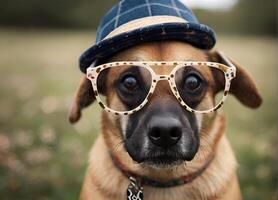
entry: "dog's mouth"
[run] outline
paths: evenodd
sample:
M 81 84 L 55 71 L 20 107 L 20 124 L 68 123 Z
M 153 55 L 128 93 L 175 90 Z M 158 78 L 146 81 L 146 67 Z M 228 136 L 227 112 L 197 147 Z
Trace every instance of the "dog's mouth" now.
M 165 167 L 177 165 L 181 164 L 184 161 L 179 158 L 165 155 L 166 156 L 159 156 L 153 157 L 146 159 L 144 163 L 151 165 L 157 166 L 160 167 Z
M 145 157 L 143 164 L 152 165 L 158 167 L 169 167 L 181 164 L 182 162 L 186 161 L 186 160 L 183 155 L 179 152 L 166 151 L 164 152 L 159 152 L 151 153 Z

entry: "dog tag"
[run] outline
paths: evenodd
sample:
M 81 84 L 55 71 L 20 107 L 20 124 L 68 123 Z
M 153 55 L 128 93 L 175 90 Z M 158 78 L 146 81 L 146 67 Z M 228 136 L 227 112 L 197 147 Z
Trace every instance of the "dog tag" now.
M 135 178 L 131 177 L 130 178 L 130 183 L 127 189 L 127 200 L 143 200 L 143 186 L 142 188 L 140 184 Z

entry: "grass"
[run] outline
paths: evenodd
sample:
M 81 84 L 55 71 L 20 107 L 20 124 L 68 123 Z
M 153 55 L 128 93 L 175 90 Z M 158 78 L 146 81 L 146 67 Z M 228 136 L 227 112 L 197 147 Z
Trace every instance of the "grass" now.
M 75 91 L 82 75 L 77 67 L 78 55 L 94 42 L 94 35 L 89 32 L 73 32 L 0 30 L 0 178 L 0 199 L 6 200 L 23 199 L 36 199 L 40 200 L 55 199 L 77 199 L 80 191 L 87 161 L 87 156 L 90 148 L 99 131 L 99 122 L 100 110 L 95 104 L 85 111 L 81 120 L 77 125 L 71 126 L 67 121 L 67 113 Z M 276 48 L 277 44 L 274 38 L 247 36 L 223 36 L 219 37 L 217 48 L 222 50 L 242 64 L 254 76 L 265 103 L 257 110 L 251 110 L 243 106 L 234 98 L 230 96 L 224 108 L 228 121 L 227 133 L 235 152 L 239 163 L 238 174 L 244 198 L 248 200 L 273 199 L 277 193 L 276 188 L 277 174 L 275 162 L 276 132 L 276 122 L 277 118 L 276 101 L 277 81 L 276 74 L 277 65 Z

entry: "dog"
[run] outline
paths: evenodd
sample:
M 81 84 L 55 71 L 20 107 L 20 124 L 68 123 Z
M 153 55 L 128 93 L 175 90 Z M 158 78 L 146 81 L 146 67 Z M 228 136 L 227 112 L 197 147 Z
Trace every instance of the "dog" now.
M 233 152 L 225 134 L 226 123 L 224 115 L 218 111 L 207 114 L 191 113 L 184 109 L 174 96 L 167 81 L 160 81 L 156 86 L 154 92 L 146 105 L 136 113 L 129 115 L 117 115 L 107 112 L 102 112 L 101 123 L 101 131 L 91 150 L 89 161 L 80 197 L 81 200 L 122 200 L 127 198 L 127 189 L 130 185 L 130 181 L 125 172 L 162 183 L 182 177 L 187 177 L 185 183 L 170 187 L 156 187 L 148 185 L 143 185 L 144 199 L 149 200 L 238 200 L 242 199 L 236 173 L 237 163 Z M 108 58 L 103 63 L 123 61 L 134 61 L 138 60 L 145 61 L 207 61 L 221 63 L 228 66 L 232 63 L 236 68 L 236 76 L 232 81 L 229 93 L 233 95 L 247 107 L 256 108 L 260 106 L 262 100 L 254 81 L 245 69 L 229 58 L 224 58 L 222 54 L 215 50 L 206 50 L 197 48 L 189 43 L 177 41 L 157 41 L 139 44 L 117 53 Z M 69 116 L 70 123 L 75 123 L 80 119 L 82 110 L 95 101 L 95 94 L 90 80 L 84 77 L 76 94 Z M 178 153 L 169 155 L 161 153 L 159 146 L 148 137 L 153 126 L 163 132 L 170 133 L 169 127 L 180 127 L 184 130 L 180 134 L 179 142 L 174 145 Z M 211 93 L 201 100 L 201 104 L 208 104 L 214 101 L 215 95 L 224 85 L 214 83 L 219 82 L 219 76 L 207 70 L 205 78 Z M 112 101 L 119 106 L 123 105 L 126 97 L 120 99 L 115 97 L 116 94 L 111 92 L 111 81 L 121 73 L 116 70 L 110 70 L 103 84 L 107 101 Z M 158 74 L 165 74 L 167 70 L 164 66 L 155 69 Z

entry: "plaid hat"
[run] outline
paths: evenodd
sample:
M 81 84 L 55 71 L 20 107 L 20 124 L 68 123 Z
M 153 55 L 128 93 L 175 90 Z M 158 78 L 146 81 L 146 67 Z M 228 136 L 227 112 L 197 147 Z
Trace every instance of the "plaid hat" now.
M 215 44 L 216 40 L 214 31 L 209 27 L 203 24 L 200 24 L 192 12 L 188 7 L 178 0 L 121 0 L 104 16 L 97 30 L 96 44 L 85 51 L 81 56 L 79 61 L 81 71 L 85 73 L 88 67 L 93 64 L 95 65 L 115 53 L 140 43 L 153 41 L 166 40 L 177 40 L 187 42 L 197 47 L 204 49 L 211 49 Z

